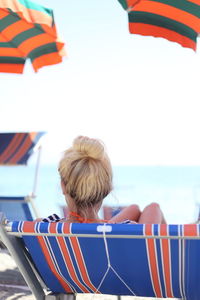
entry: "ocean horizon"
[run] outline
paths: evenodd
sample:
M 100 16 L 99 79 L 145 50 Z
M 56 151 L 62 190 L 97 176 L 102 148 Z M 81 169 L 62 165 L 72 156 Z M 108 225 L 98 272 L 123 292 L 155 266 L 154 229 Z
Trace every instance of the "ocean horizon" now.
M 113 177 L 114 188 L 110 195 L 104 199 L 104 205 L 120 206 L 129 205 L 135 203 L 142 209 L 151 202 L 159 202 L 168 223 L 174 224 L 195 222 L 199 213 L 200 197 L 200 166 L 113 166 Z M 65 203 L 64 197 L 61 192 L 59 175 L 57 169 L 57 165 L 41 165 L 39 171 L 36 192 L 35 204 L 41 217 L 45 217 L 53 213 L 62 214 L 62 207 Z M 10 196 L 14 195 L 18 196 L 30 194 L 33 190 L 34 174 L 34 165 L 29 166 L 5 167 L 0 167 L 0 196 Z

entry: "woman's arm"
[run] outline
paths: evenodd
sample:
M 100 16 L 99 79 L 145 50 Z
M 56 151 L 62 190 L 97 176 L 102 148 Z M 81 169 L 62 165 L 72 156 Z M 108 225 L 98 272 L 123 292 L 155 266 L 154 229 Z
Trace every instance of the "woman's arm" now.
M 146 224 L 166 224 L 166 222 L 162 212 L 158 203 L 151 203 L 150 205 L 146 206 L 142 212 L 140 217 L 139 219 L 139 223 Z

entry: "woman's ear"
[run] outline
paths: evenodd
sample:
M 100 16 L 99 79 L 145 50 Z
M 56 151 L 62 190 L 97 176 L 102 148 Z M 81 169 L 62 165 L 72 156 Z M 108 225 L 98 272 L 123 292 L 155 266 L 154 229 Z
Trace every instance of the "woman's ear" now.
M 66 191 L 65 182 L 64 184 L 63 180 L 61 180 L 61 186 L 63 194 L 66 195 L 67 194 Z

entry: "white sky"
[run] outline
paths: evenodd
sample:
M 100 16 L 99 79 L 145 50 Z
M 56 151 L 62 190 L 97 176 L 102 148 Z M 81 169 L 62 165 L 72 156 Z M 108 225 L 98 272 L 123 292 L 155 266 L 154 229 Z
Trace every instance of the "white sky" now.
M 129 34 L 128 27 L 127 14 L 116 0 L 36 0 L 40 4 L 54 9 L 56 23 L 59 34 L 66 43 L 66 48 L 68 56 L 61 64 L 42 68 L 37 74 L 33 73 L 31 65 L 27 63 L 24 75 L 6 74 L 0 73 L 0 123 L 1 131 L 31 131 L 40 130 L 48 133 L 44 139 L 43 163 L 54 163 L 64 149 L 71 145 L 72 139 L 78 135 L 85 135 L 102 139 L 106 145 L 113 164 L 118 165 L 200 165 L 200 140 L 199 136 L 200 120 L 199 89 L 200 57 L 199 53 L 163 39 Z

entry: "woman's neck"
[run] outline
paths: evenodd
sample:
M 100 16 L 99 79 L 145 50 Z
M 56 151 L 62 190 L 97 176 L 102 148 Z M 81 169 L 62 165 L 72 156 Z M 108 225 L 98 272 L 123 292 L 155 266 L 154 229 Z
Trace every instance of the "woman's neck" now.
M 88 220 L 94 220 L 94 222 L 100 220 L 98 214 L 98 210 L 99 212 L 100 205 L 95 207 L 88 207 L 84 209 L 80 209 L 75 205 L 75 201 L 68 195 L 65 196 L 67 196 L 66 199 L 67 201 L 69 214 L 68 215 L 68 221 L 73 222 L 78 221 L 83 222 L 84 219 L 87 223 Z
M 67 220 L 68 222 L 88 223 L 96 223 L 100 221 L 97 211 L 91 208 L 89 208 L 86 210 L 82 210 L 82 211 L 68 207 L 68 213 Z
M 93 210 L 95 209 L 87 208 L 89 209 L 80 212 L 80 211 L 76 209 L 70 210 L 69 208 L 69 214 L 68 219 L 71 221 L 87 221 L 91 220 L 89 221 L 95 220 L 93 221 L 98 221 L 99 219 L 98 213 L 95 211 Z

